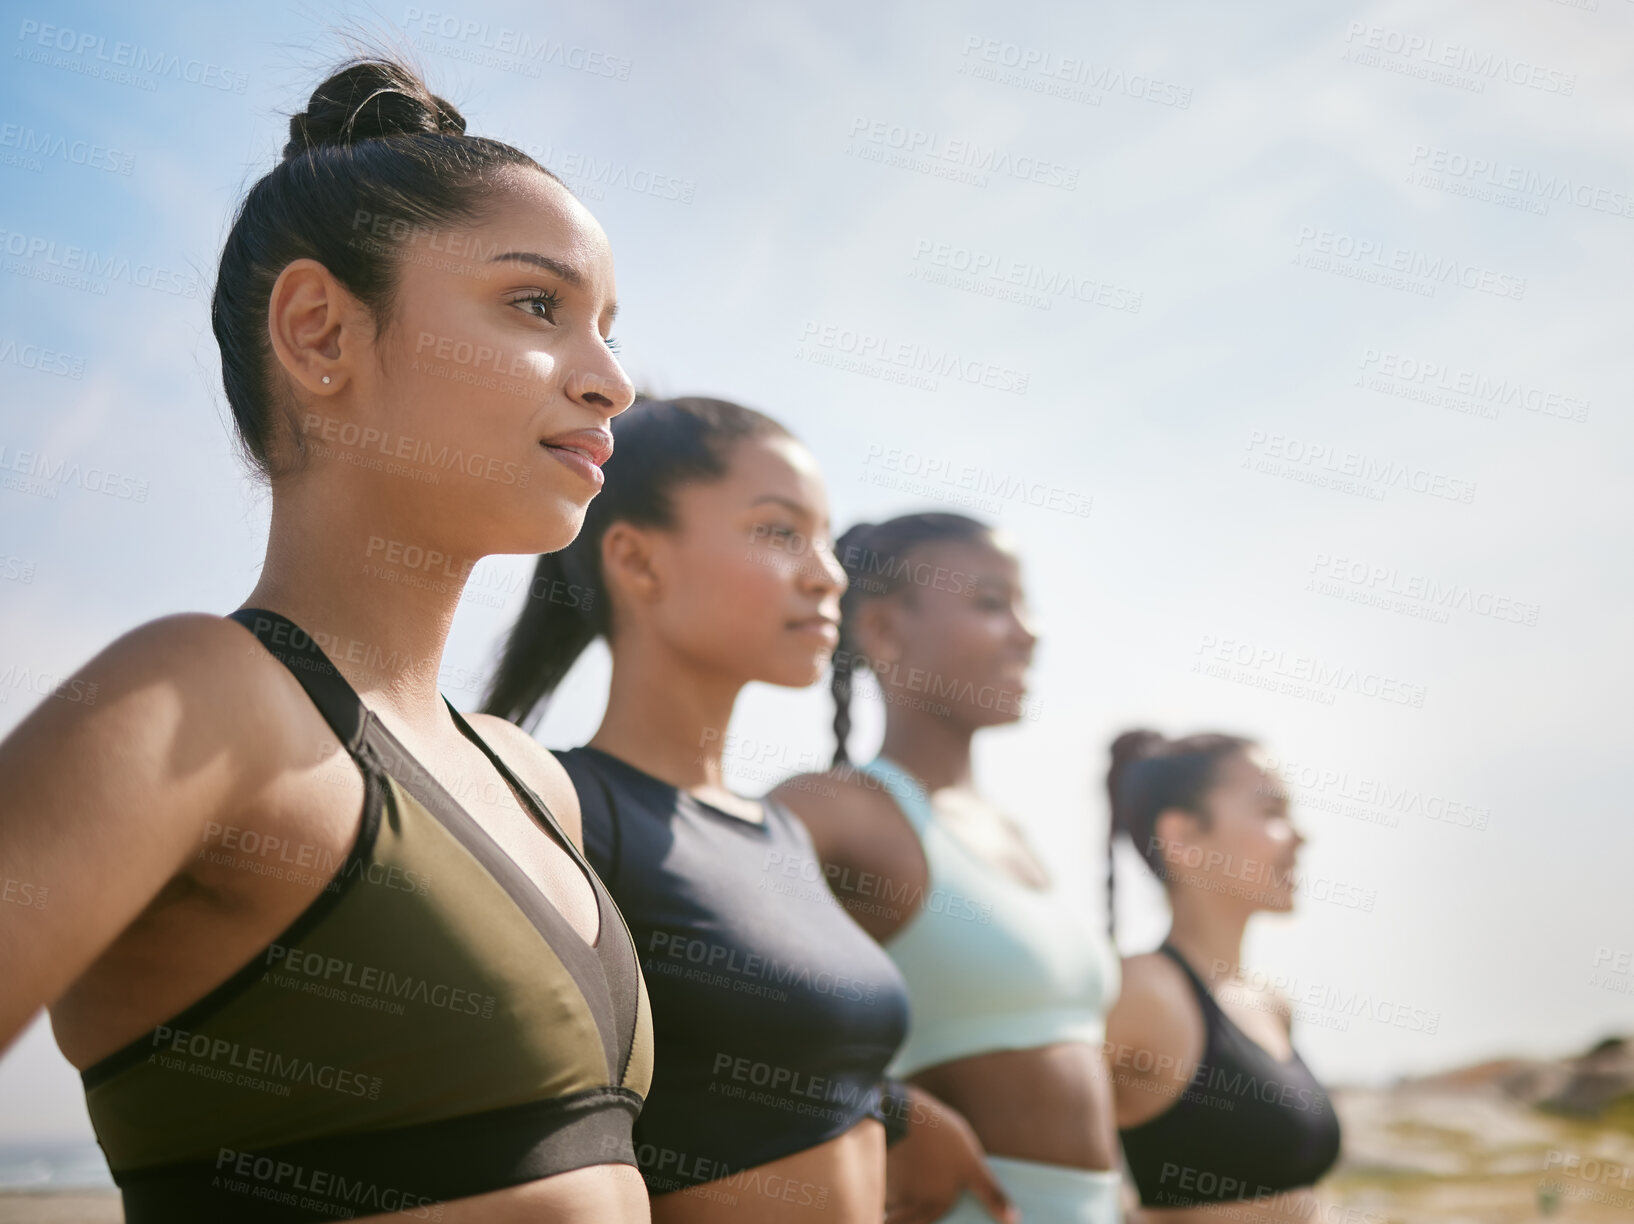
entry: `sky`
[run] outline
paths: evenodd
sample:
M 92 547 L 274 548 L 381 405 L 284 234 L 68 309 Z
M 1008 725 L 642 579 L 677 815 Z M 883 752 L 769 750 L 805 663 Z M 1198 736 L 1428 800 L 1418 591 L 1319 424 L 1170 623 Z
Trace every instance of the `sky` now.
M 1634 3 L 1624 0 L 1221 5 L 1202 0 L 1125 4 L 463 3 L 457 18 L 419 4 L 6 4 L 0 146 L 0 733 L 114 637 L 158 615 L 236 608 L 257 580 L 270 505 L 236 458 L 207 311 L 211 273 L 237 200 L 274 162 L 291 114 L 359 33 L 409 52 L 476 133 L 510 140 L 564 177 L 609 233 L 617 266 L 622 360 L 644 388 L 731 398 L 774 415 L 807 443 L 824 470 L 836 526 L 925 508 L 970 512 L 1012 533 L 1041 631 L 1029 717 L 976 739 L 978 784 L 1018 820 L 1089 912 L 1104 907 L 1106 744 L 1128 726 L 1252 733 L 1286 773 L 1306 845 L 1295 913 L 1254 920 L 1244 965 L 1289 995 L 1304 1058 L 1329 1083 L 1374 1083 L 1503 1056 L 1559 1057 L 1634 1026 L 1634 831 L 1627 813 L 1630 570 L 1629 269 L 1634 250 Z M 727 776 L 748 795 L 828 758 L 830 710 L 822 683 L 810 690 L 747 689 L 736 709 Z M 40 1021 L 0 1061 L 0 1139 L 90 1137 L 78 1083 Z M 469 710 L 525 594 L 532 558 L 490 557 L 474 571 L 444 658 L 450 700 Z M 535 732 L 550 747 L 583 743 L 600 721 L 608 663 L 592 648 Z M 1127 846 L 1117 851 L 1119 939 L 1126 954 L 1153 948 L 1166 928 L 1162 895 Z M 881 704 L 858 701 L 853 755 L 878 744 Z

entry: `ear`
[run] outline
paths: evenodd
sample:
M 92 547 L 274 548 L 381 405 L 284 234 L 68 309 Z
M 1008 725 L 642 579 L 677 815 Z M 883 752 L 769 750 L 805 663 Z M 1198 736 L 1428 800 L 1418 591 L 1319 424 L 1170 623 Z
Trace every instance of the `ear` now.
M 889 664 L 899 661 L 903 654 L 903 639 L 900 623 L 900 609 L 896 600 L 888 597 L 867 599 L 857 608 L 854 638 L 863 656 L 876 663 Z
M 274 353 L 285 374 L 311 396 L 324 398 L 337 393 L 346 385 L 363 339 L 359 332 L 361 305 L 321 263 L 311 259 L 299 259 L 286 266 L 277 277 L 269 298 L 268 317 L 269 339 Z
M 653 544 L 650 533 L 626 521 L 615 521 L 604 532 L 601 542 L 601 559 L 602 573 L 611 591 L 641 602 L 648 602 L 658 594 L 660 586 L 658 575 L 653 562 Z
M 1181 866 L 1180 858 L 1184 849 L 1193 843 L 1201 829 L 1201 823 L 1195 814 L 1184 809 L 1172 807 L 1161 811 L 1153 822 L 1153 837 L 1158 840 L 1158 852 L 1169 867 Z

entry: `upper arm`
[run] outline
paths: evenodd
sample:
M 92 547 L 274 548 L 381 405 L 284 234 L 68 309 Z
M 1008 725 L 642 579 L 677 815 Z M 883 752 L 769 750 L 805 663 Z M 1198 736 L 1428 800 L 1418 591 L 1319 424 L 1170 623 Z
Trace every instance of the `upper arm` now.
M 10 1041 L 39 1007 L 54 1004 L 197 854 L 210 821 L 239 808 L 264 784 L 279 759 L 275 717 L 255 682 L 266 666 L 281 667 L 239 625 L 220 617 L 188 613 L 149 622 L 114 641 L 47 696 L 0 743 L 0 772 L 7 800 L 0 814 L 0 875 L 11 892 L 27 886 L 34 905 L 0 905 L 0 1029 L 0 1046 Z
M 1120 1127 L 1146 1120 L 1171 1104 L 1192 1075 L 1202 1054 L 1205 1037 L 1201 1015 L 1177 969 L 1160 955 L 1146 954 L 1124 959 L 1120 994 L 1107 1019 L 1106 1059 L 1114 1088 L 1114 1101 Z
M 767 794 L 766 798 L 780 802 L 797 816 L 809 832 L 818 857 L 825 863 L 848 862 L 845 812 L 833 780 L 822 774 L 803 774 L 785 780 Z
M 470 713 L 463 715 L 521 780 L 543 800 L 563 830 L 582 851 L 584 842 L 580 804 L 575 787 L 565 769 L 547 749 L 521 728 L 498 716 L 480 713 Z

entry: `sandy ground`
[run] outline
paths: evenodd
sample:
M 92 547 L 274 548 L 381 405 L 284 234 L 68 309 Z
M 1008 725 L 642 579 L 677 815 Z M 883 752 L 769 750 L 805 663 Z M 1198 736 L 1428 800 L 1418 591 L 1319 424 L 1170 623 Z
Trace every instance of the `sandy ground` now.
M 0 1224 L 122 1224 L 123 1216 L 117 1192 L 111 1190 L 106 1192 L 73 1191 L 53 1193 L 12 1191 L 0 1193 Z

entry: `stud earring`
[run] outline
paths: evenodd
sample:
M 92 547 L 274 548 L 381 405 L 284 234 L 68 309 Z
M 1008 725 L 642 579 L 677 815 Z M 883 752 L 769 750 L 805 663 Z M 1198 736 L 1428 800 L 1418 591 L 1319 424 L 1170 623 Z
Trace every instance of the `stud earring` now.
M 331 381 L 331 377 L 326 375 L 322 377 L 322 383 L 328 385 Z

